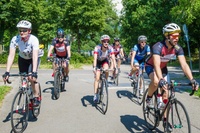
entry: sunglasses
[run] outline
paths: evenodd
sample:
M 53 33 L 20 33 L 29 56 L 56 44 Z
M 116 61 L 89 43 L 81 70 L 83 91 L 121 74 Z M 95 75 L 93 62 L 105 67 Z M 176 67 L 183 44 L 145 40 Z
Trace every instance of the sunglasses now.
M 169 35 L 174 39 L 179 38 L 181 36 L 179 35 Z
M 119 40 L 115 40 L 115 42 L 119 42 Z
M 105 40 L 101 41 L 104 43 L 109 43 L 109 41 Z
M 141 42 L 139 43 L 143 43 L 143 44 L 147 42 Z
M 28 29 L 20 29 L 19 32 L 23 32 L 23 33 L 28 31 Z
M 64 35 L 59 35 L 61 36 L 57 36 L 57 38 L 64 38 Z

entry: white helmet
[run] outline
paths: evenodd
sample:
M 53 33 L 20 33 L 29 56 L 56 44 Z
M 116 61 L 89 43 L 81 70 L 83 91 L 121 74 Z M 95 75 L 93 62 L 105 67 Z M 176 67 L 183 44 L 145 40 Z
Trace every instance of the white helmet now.
M 17 25 L 16 27 L 19 28 L 24 28 L 31 29 L 32 27 L 32 25 L 29 21 L 25 20 L 21 20 Z
M 141 35 L 138 37 L 138 41 L 147 41 L 147 37 L 143 35 Z
M 163 28 L 163 34 L 166 35 L 172 34 L 175 33 L 180 33 L 181 31 L 180 27 L 176 24 L 174 23 L 168 23 L 170 24 L 166 24 Z
M 110 40 L 110 37 L 107 35 L 102 35 L 101 37 L 101 41 L 106 40 Z

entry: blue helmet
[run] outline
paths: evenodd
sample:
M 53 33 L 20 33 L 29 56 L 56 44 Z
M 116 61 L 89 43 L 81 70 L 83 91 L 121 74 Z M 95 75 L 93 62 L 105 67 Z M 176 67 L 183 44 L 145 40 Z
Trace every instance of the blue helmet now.
M 64 35 L 64 30 L 60 28 L 57 30 L 57 37 L 62 38 L 63 38 L 65 34 Z

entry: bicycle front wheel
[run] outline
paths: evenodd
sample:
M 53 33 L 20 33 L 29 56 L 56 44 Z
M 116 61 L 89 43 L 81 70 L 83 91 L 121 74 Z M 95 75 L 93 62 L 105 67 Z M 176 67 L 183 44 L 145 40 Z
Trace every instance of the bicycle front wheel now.
M 37 99 L 41 102 L 40 103 L 38 106 L 33 106 L 32 109 L 32 113 L 35 118 L 37 118 L 40 113 L 41 103 L 42 97 L 41 88 L 40 84 L 38 82 L 37 85 L 38 83 L 39 93 L 39 97 L 38 98 L 40 99 Z M 33 101 L 32 100 L 32 102 L 33 102 Z
M 137 98 L 138 104 L 141 105 L 143 101 L 143 94 L 145 91 L 145 85 L 144 78 L 141 74 L 138 79 L 137 85 L 136 94 L 135 94 Z
M 55 73 L 54 80 L 54 96 L 57 100 L 60 96 L 61 84 L 61 80 L 60 76 L 61 76 L 59 72 L 58 71 Z
M 12 103 L 11 110 L 11 122 L 12 130 L 16 133 L 22 133 L 26 128 L 28 124 L 29 108 L 29 100 L 28 95 L 21 90 L 22 91 L 17 92 L 17 93 L 14 98 Z
M 103 113 L 104 115 L 107 111 L 108 107 L 108 86 L 106 80 L 104 80 L 106 79 L 102 80 L 101 89 L 100 98 L 100 102 Z
M 190 120 L 187 112 L 186 109 L 182 103 L 176 99 L 172 101 L 171 102 L 171 103 L 167 113 L 167 122 L 169 122 L 171 124 L 172 128 L 172 132 L 180 132 L 191 133 L 191 131 Z M 167 126 L 165 130 L 167 131 L 168 127 Z
M 146 104 L 146 100 L 148 92 L 148 89 L 147 89 L 144 94 L 143 99 L 144 100 L 143 105 L 143 113 L 146 124 L 146 127 L 147 125 L 148 129 L 153 130 L 157 127 L 158 123 L 158 117 L 157 112 L 155 107 L 153 108 L 149 108 Z M 156 97 L 157 96 L 153 95 L 152 100 L 154 105 L 156 105 Z

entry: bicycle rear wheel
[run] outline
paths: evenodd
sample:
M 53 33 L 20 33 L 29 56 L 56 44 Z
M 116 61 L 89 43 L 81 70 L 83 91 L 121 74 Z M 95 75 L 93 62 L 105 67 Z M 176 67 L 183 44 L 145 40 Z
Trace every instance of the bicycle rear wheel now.
M 172 101 L 171 104 L 170 108 L 168 109 L 167 116 L 167 122 L 169 122 L 171 124 L 172 128 L 173 131 L 171 132 L 184 132 L 191 133 L 191 131 L 190 120 L 187 112 L 186 109 L 182 103 L 176 99 Z M 168 132 L 167 130 L 168 128 L 167 126 L 165 130 Z
M 158 124 L 157 125 L 158 121 L 158 117 L 155 106 L 154 108 L 149 108 L 146 104 L 146 100 L 148 92 L 148 89 L 147 89 L 144 94 L 143 99 L 144 97 L 143 101 L 144 99 L 143 106 L 143 113 L 146 124 L 146 127 L 147 125 L 148 129 L 153 130 L 155 129 Z M 156 97 L 157 96 L 153 95 L 152 100 L 154 105 L 156 105 Z
M 143 100 L 143 94 L 145 91 L 145 86 L 144 77 L 141 75 L 138 79 L 136 91 L 136 94 L 135 94 L 137 98 L 137 100 L 140 106 L 142 104 Z M 141 83 L 141 87 L 140 89 L 140 85 Z
M 58 71 L 55 73 L 54 80 L 54 96 L 57 100 L 60 96 L 61 84 L 61 80 L 60 76 L 61 76 L 59 72 Z
M 101 108 L 103 112 L 104 115 L 107 111 L 108 107 L 108 88 L 107 83 L 105 79 L 103 79 L 102 82 L 101 87 L 100 98 L 100 102 Z
M 11 110 L 11 122 L 12 130 L 16 133 L 22 133 L 26 128 L 28 124 L 29 110 L 29 100 L 28 95 L 21 90 L 22 91 L 17 92 L 17 93 L 14 98 L 12 103 Z
M 40 84 L 38 82 L 37 85 L 38 83 L 39 93 L 39 97 L 38 98 L 40 99 L 37 99 L 41 102 L 40 103 L 38 106 L 33 106 L 32 108 L 32 113 L 35 118 L 37 118 L 40 113 L 41 103 L 42 97 L 41 88 Z M 31 104 L 33 105 L 33 103 Z M 32 102 L 33 102 L 33 101 L 32 100 Z

